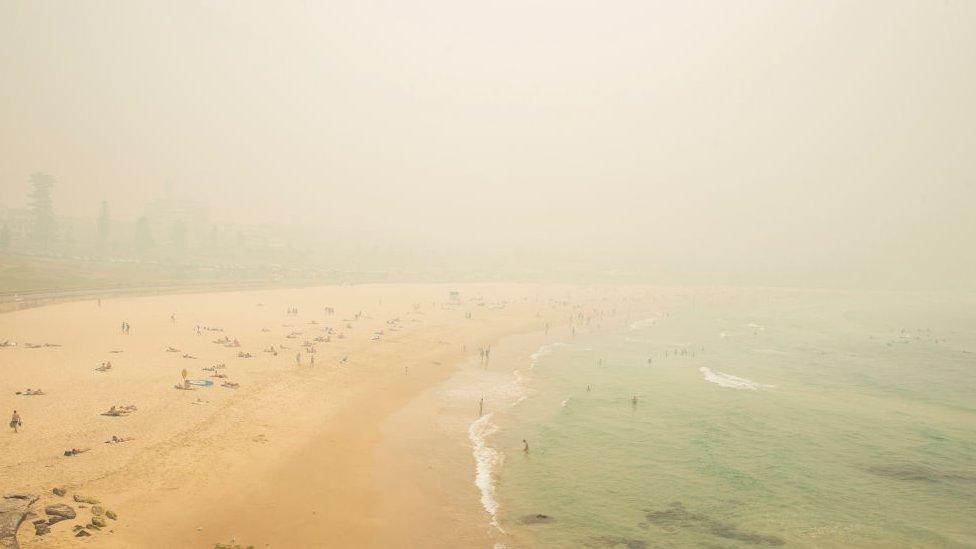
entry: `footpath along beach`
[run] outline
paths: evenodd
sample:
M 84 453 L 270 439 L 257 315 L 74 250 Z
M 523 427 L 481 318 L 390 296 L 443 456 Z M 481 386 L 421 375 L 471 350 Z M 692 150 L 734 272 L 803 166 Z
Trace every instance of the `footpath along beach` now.
M 265 547 L 386 546 L 399 540 L 447 539 L 466 530 L 458 539 L 475 547 L 485 540 L 481 521 L 439 520 L 455 502 L 436 500 L 442 489 L 384 498 L 385 482 L 396 477 L 399 462 L 405 474 L 437 458 L 436 446 L 390 459 L 389 447 L 377 452 L 386 419 L 424 391 L 449 378 L 458 365 L 504 337 L 538 331 L 611 310 L 634 308 L 653 294 L 648 288 L 501 284 L 469 285 L 388 285 L 383 284 L 80 301 L 0 314 L 0 400 L 7 415 L 16 409 L 23 422 L 19 433 L 7 428 L 0 438 L 0 492 L 39 495 L 17 536 L 22 547 L 211 547 L 220 542 Z M 480 508 L 472 463 L 469 476 L 457 474 L 458 490 L 472 492 L 472 514 Z M 62 504 L 71 506 L 77 517 L 51 523 L 46 507 Z M 405 508 L 430 510 L 415 521 L 401 520 Z M 408 425 L 419 439 L 430 435 L 431 424 Z

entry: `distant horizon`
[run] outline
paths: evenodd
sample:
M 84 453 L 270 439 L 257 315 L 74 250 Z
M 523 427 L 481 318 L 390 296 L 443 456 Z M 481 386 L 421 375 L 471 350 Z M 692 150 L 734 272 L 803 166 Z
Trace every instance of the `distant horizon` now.
M 975 168 L 970 158 L 976 124 L 976 75 L 970 53 L 976 49 L 976 5 L 971 3 L 865 2 L 622 2 L 606 7 L 582 0 L 561 3 L 559 8 L 508 1 L 486 5 L 431 0 L 418 3 L 110 3 L 9 2 L 0 6 L 0 77 L 15 84 L 0 89 L 0 150 L 0 209 L 25 207 L 33 172 L 52 175 L 54 214 L 84 220 L 97 219 L 103 199 L 118 223 L 147 216 L 146 205 L 170 192 L 208 205 L 208 225 L 273 226 L 308 253 L 352 258 L 360 251 L 391 267 L 446 262 L 468 271 L 506 271 L 521 262 L 555 270 L 576 262 L 595 272 L 621 270 L 658 274 L 672 279 L 879 287 L 972 287 L 976 282 Z M 185 230 L 168 221 L 150 229 L 158 242 Z

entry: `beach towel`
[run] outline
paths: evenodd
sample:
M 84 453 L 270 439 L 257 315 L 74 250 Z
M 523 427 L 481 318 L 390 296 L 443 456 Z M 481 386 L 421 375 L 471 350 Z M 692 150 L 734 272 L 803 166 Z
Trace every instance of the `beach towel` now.
M 213 385 L 213 381 L 209 380 L 204 380 L 190 379 L 185 381 L 190 385 L 205 386 L 209 386 Z

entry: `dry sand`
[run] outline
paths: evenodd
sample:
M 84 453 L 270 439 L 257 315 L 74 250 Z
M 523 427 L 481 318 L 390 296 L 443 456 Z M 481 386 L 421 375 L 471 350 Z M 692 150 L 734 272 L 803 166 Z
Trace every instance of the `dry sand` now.
M 427 491 L 387 483 L 401 462 L 405 474 L 436 455 L 437 448 L 392 459 L 375 455 L 383 421 L 423 391 L 449 377 L 459 361 L 502 337 L 566 323 L 576 311 L 625 307 L 637 289 L 524 285 L 366 285 L 119 299 L 68 303 L 0 315 L 0 339 L 18 343 L 16 347 L 0 348 L 0 411 L 19 410 L 25 424 L 18 435 L 6 428 L 0 437 L 0 492 L 28 491 L 44 495 L 35 508 L 62 500 L 50 492 L 56 486 L 98 498 L 120 518 L 88 539 L 75 539 L 70 525 L 89 519 L 88 509 L 79 509 L 79 520 L 58 523 L 47 536 L 36 537 L 28 521 L 19 531 L 23 547 L 213 547 L 216 542 L 271 547 L 337 547 L 404 546 L 426 539 L 433 547 L 449 540 L 476 547 L 485 539 L 478 515 L 477 493 L 469 479 L 456 489 L 472 495 L 468 512 L 436 497 L 448 487 Z M 186 391 L 174 389 L 184 367 L 194 379 L 213 379 L 215 386 Z M 314 367 L 300 344 L 325 335 L 327 327 L 335 330 L 330 342 L 317 342 Z M 226 389 L 203 368 L 217 364 L 240 388 Z M 125 417 L 101 416 L 111 405 L 134 404 L 139 410 Z M 223 335 L 241 341 L 240 349 L 212 343 Z M 14 395 L 28 388 L 43 388 L 44 396 Z M 136 437 L 122 444 L 104 444 L 114 435 Z M 66 458 L 64 450 L 91 447 L 89 452 Z M 290 347 L 274 356 L 261 350 L 273 345 Z M 449 290 L 460 290 L 461 304 L 448 300 Z M 119 332 L 123 319 L 132 326 L 129 336 Z M 107 372 L 94 371 L 105 360 L 114 366 Z M 196 334 L 195 325 L 223 328 Z M 60 347 L 26 348 L 26 342 Z M 431 426 L 417 424 L 420 439 Z M 285 315 L 287 307 L 298 307 L 299 315 Z M 398 317 L 397 331 L 386 322 Z M 254 358 L 238 358 L 238 352 L 249 352 Z M 444 479 L 465 478 L 457 471 Z M 413 520 L 402 520 L 406 508 Z M 449 510 L 454 520 L 441 520 Z M 302 365 L 294 358 L 302 349 Z

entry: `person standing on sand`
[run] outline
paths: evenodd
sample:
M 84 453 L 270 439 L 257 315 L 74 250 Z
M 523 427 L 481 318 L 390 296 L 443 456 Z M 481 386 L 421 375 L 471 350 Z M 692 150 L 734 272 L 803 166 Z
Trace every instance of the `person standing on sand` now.
M 483 396 L 480 400 L 479 405 L 479 417 L 482 417 L 483 415 L 483 410 L 484 400 Z
M 299 352 L 300 353 L 296 353 L 296 364 L 300 365 L 301 363 L 301 353 Z
M 528 454 L 529 452 L 529 446 L 525 438 L 522 441 L 524 445 L 523 449 L 524 453 Z
M 315 355 L 313 354 L 311 355 L 310 356 L 310 366 L 314 367 L 315 363 Z
M 11 419 L 9 426 L 13 429 L 14 433 L 18 433 L 18 430 L 22 425 L 21 417 L 16 410 L 14 410 Z

